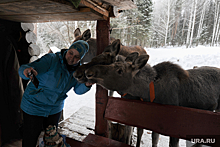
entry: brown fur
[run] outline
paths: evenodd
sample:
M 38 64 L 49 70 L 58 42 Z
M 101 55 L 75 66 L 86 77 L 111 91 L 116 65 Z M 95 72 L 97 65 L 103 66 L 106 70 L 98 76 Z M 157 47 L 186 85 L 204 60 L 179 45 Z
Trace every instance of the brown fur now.
M 125 57 L 127 57 L 130 53 L 137 52 L 140 54 L 138 55 L 142 55 L 147 54 L 147 53 L 143 47 L 137 45 L 131 46 L 125 46 L 120 43 L 120 48 L 119 55 L 121 55 Z M 116 39 L 112 37 L 110 39 L 110 44 L 112 44 L 115 40 L 116 42 Z
M 129 54 L 133 52 L 138 52 L 142 55 L 143 54 L 147 54 L 147 52 L 140 46 L 123 46 L 120 42 L 120 40 L 116 40 L 115 38 L 111 37 L 110 38 L 110 45 L 105 48 L 104 52 L 100 55 L 96 56 L 97 51 L 97 47 L 96 40 L 97 39 L 91 38 L 91 34 L 90 29 L 88 29 L 82 33 L 81 32 L 79 28 L 78 28 L 74 31 L 74 35 L 75 39 L 73 42 L 80 40 L 82 40 L 87 41 L 87 42 L 89 45 L 89 50 L 81 61 L 81 63 L 90 62 L 89 64 L 86 64 L 79 67 L 74 74 L 74 76 L 79 82 L 84 83 L 88 81 L 88 80 L 84 75 L 85 69 L 86 69 L 94 65 L 101 64 L 110 64 L 114 62 L 116 57 L 111 55 L 112 51 L 112 48 L 116 48 L 113 46 L 118 46 L 120 52 L 117 52 L 117 54 L 127 57 L 126 56 Z
M 119 54 L 122 58 L 127 56 L 129 54 L 135 52 L 137 52 L 142 55 L 143 54 L 147 54 L 147 52 L 142 47 L 138 46 L 133 46 L 129 47 L 121 45 L 120 40 L 116 40 L 113 38 L 110 39 L 113 41 L 110 45 L 106 47 L 103 53 L 93 58 L 92 61 L 87 64 L 81 65 L 74 73 L 74 77 L 80 82 L 85 83 L 83 82 L 88 82 L 88 80 L 85 75 L 85 70 L 92 66 L 101 64 L 104 65 L 108 65 L 116 61 L 116 56 Z M 137 145 L 137 147 L 139 147 L 142 134 L 143 134 L 143 129 L 138 128 Z M 113 94 L 114 93 L 110 91 L 111 97 Z M 93 83 L 93 81 L 91 79 L 89 82 Z
M 110 90 L 120 91 L 122 93 L 126 93 L 143 98 L 145 102 L 146 101 L 150 101 L 149 90 L 149 86 L 150 82 L 154 81 L 155 93 L 155 103 L 181 106 L 200 109 L 213 111 L 214 110 L 219 111 L 220 107 L 220 69 L 213 67 L 202 67 L 194 69 L 186 70 L 182 69 L 179 65 L 168 62 L 163 62 L 156 65 L 152 67 L 146 64 L 149 58 L 149 55 L 142 55 L 137 57 L 135 54 L 130 54 L 125 60 L 125 62 L 116 62 L 109 65 L 97 65 L 93 66 L 85 71 L 85 73 L 88 79 L 92 80 L 106 88 Z M 170 146 L 178 146 L 178 138 L 171 138 Z
M 104 49 L 103 53 L 95 57 L 87 64 L 85 64 L 81 66 L 74 72 L 74 76 L 79 82 L 84 83 L 88 81 L 88 80 L 85 76 L 85 70 L 93 66 L 93 65 L 97 65 L 101 64 L 104 65 L 108 65 L 116 61 L 116 55 L 118 55 L 118 54 L 126 57 L 129 54 L 133 52 L 137 52 L 142 55 L 143 54 L 147 54 L 147 52 L 143 49 L 145 48 L 139 47 L 132 47 L 122 46 L 119 39 L 116 40 L 111 43 L 113 44 L 111 44 Z M 91 80 L 90 82 L 92 82 Z

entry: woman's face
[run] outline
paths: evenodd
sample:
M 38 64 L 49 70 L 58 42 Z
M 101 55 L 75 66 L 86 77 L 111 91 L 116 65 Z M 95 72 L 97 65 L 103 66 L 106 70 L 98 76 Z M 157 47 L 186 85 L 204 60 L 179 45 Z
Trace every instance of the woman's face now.
M 79 52 L 75 49 L 69 49 L 67 52 L 65 57 L 68 64 L 69 65 L 73 65 L 77 63 L 78 63 L 79 59 L 80 61 L 80 56 Z

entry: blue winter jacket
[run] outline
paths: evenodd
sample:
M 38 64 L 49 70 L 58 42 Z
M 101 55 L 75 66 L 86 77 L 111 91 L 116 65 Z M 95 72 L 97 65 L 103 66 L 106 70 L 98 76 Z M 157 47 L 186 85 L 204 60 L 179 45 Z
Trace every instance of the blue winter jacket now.
M 19 70 L 19 75 L 24 79 L 28 80 L 29 78 L 25 77 L 23 73 L 24 69 L 29 67 L 33 67 L 38 73 L 36 77 L 39 81 L 39 85 L 37 89 L 31 81 L 26 88 L 21 102 L 21 109 L 26 113 L 32 115 L 42 116 L 46 117 L 49 115 L 55 114 L 63 110 L 64 105 L 64 101 L 67 96 L 66 94 L 72 87 L 76 94 L 83 94 L 90 90 L 90 88 L 86 86 L 82 83 L 79 83 L 73 76 L 73 71 L 71 74 L 67 69 L 66 65 L 64 62 L 63 57 L 60 52 L 55 54 L 51 53 L 45 55 L 41 58 L 31 63 L 27 64 L 21 66 Z

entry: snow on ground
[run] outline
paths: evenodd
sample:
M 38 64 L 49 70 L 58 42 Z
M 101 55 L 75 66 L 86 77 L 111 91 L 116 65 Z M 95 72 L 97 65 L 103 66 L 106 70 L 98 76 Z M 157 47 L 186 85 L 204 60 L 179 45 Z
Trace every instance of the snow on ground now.
M 152 48 L 145 48 L 147 52 L 150 56 L 148 63 L 152 66 L 158 63 L 165 61 L 170 61 L 174 63 L 176 63 L 183 67 L 185 69 L 191 69 L 195 66 L 211 66 L 220 67 L 220 48 L 218 47 L 213 47 L 199 46 L 195 48 L 191 48 L 187 49 L 183 46 L 184 47 L 171 47 L 154 49 Z M 72 90 L 68 93 L 68 97 L 65 102 L 64 111 L 64 116 L 65 120 L 67 118 L 82 107 L 85 106 L 93 108 L 95 108 L 95 95 L 96 87 L 97 86 L 93 85 L 90 91 L 83 95 L 76 95 Z M 145 130 L 142 139 L 142 147 L 146 147 L 151 146 L 151 131 Z M 166 136 L 162 136 L 161 134 L 159 144 L 159 147 L 161 147 L 168 146 L 169 142 L 169 138 Z M 186 147 L 186 141 L 184 140 L 180 140 L 180 147 Z M 114 97 L 115 96 L 119 97 L 119 95 L 115 93 Z
M 172 47 L 156 49 L 149 48 L 145 48 L 147 52 L 150 56 L 148 63 L 153 66 L 154 65 L 163 61 L 170 61 L 174 63 L 176 63 L 180 65 L 185 69 L 190 69 L 194 67 L 195 66 L 211 66 L 220 67 L 220 48 L 218 47 L 211 47 L 199 46 L 195 48 L 192 48 L 186 49 L 184 45 L 183 47 L 178 47 L 172 48 Z

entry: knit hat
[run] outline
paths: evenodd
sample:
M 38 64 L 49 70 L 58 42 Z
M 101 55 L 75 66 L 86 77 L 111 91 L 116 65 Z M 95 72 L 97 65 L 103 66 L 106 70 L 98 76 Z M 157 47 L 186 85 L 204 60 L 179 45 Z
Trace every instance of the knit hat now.
M 83 58 L 88 51 L 89 50 L 89 46 L 87 42 L 82 40 L 78 40 L 78 41 L 72 43 L 72 45 L 68 48 L 71 49 L 75 49 L 79 52 L 81 60 Z

